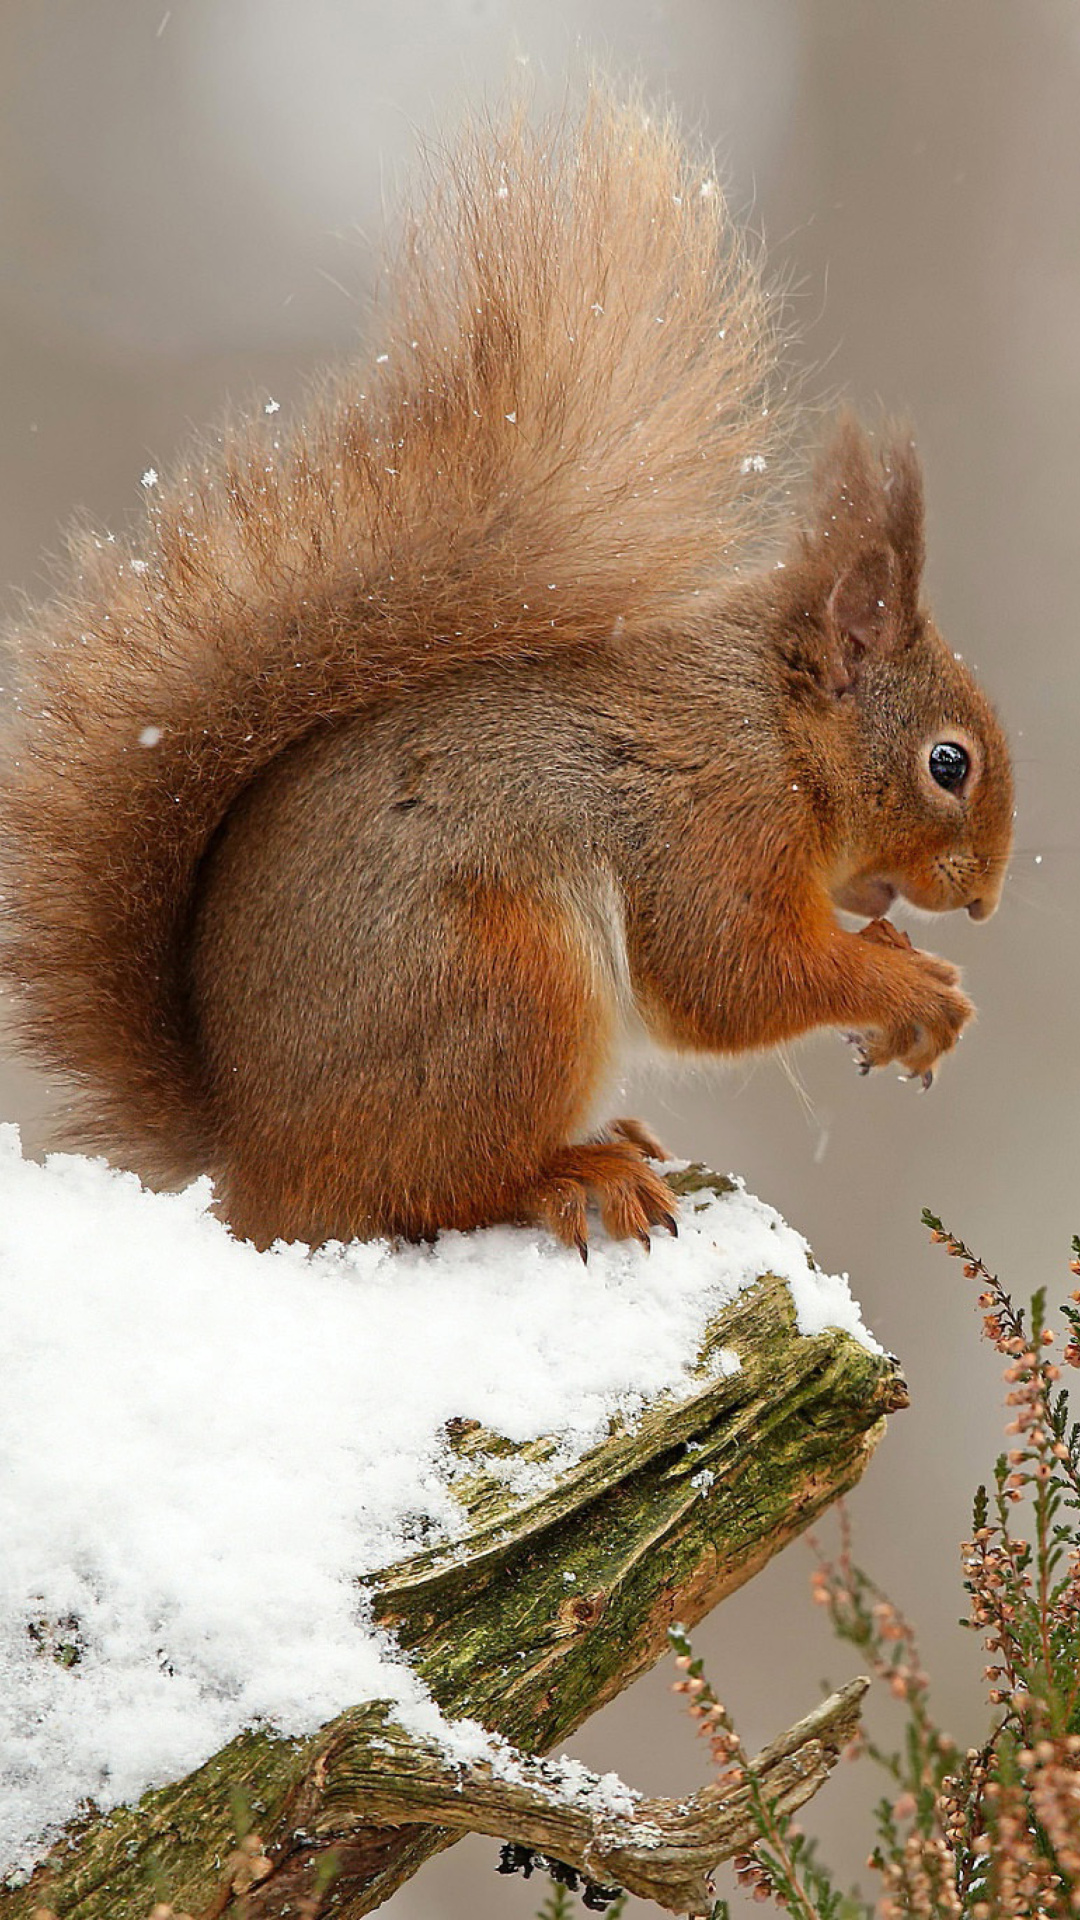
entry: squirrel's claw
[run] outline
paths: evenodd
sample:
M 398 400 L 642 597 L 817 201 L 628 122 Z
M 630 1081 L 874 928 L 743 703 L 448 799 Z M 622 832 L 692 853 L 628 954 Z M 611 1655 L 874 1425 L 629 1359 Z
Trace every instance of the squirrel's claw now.
M 864 1036 L 858 1032 L 850 1031 L 844 1031 L 841 1036 L 845 1043 L 854 1048 L 854 1063 L 859 1074 L 865 1077 L 871 1070 L 872 1062 L 868 1053 Z

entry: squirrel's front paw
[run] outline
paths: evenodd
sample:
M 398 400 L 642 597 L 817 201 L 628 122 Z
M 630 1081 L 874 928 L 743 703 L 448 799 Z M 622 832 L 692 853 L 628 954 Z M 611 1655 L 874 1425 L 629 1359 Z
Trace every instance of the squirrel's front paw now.
M 953 1047 L 976 1010 L 960 986 L 960 971 L 947 960 L 914 948 L 908 936 L 885 921 L 873 921 L 861 931 L 860 937 L 893 950 L 896 956 L 896 990 L 883 1014 L 867 1022 L 866 1030 L 854 1036 L 859 1070 L 865 1073 L 896 1060 L 926 1087 L 930 1086 L 936 1064 Z

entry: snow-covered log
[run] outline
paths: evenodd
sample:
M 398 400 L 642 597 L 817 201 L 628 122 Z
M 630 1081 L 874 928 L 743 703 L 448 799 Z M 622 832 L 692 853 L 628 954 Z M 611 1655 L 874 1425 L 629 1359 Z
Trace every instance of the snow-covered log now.
M 705 1310 L 680 1376 L 637 1397 L 622 1390 L 586 1444 L 570 1444 L 565 1423 L 539 1438 L 507 1437 L 504 1415 L 490 1428 L 468 1411 L 445 1422 L 443 1477 L 461 1524 L 416 1515 L 398 1535 L 415 1549 L 358 1578 L 359 1619 L 410 1678 L 397 1697 L 357 1699 L 318 1727 L 246 1726 L 190 1772 L 103 1811 L 86 1808 L 37 1866 L 0 1887 L 0 1920 L 145 1920 L 157 1902 L 176 1915 L 354 1919 L 378 1906 L 433 1854 L 470 1830 L 514 1840 L 566 1861 L 594 1880 L 623 1884 L 673 1911 L 704 1910 L 708 1869 L 752 1838 L 745 1788 L 723 1799 L 714 1787 L 679 1803 L 643 1799 L 611 1774 L 599 1778 L 568 1759 L 538 1759 L 664 1654 L 673 1622 L 692 1626 L 860 1478 L 890 1412 L 907 1403 L 895 1365 L 866 1335 L 844 1290 L 817 1273 L 798 1238 L 760 1207 L 757 1273 L 704 1298 Z M 773 1743 L 758 1760 L 766 1790 L 790 1809 L 818 1789 L 858 1721 L 859 1681 Z M 758 1206 L 730 1184 L 693 1168 L 672 1178 L 681 1197 L 679 1243 L 658 1243 L 647 1268 L 653 1285 L 670 1259 L 672 1290 L 689 1257 L 705 1266 L 744 1230 L 739 1208 Z M 45 1598 L 34 1626 L 33 1660 L 59 1672 L 58 1692 L 99 1658 L 88 1623 L 52 1616 Z M 461 1405 L 478 1404 L 467 1382 Z M 453 1254 L 462 1273 L 469 1249 Z

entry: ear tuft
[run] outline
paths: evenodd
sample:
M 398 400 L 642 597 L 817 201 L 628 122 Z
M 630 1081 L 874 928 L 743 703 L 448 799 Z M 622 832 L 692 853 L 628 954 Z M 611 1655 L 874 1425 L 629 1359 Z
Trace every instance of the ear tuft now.
M 859 530 L 872 537 L 885 531 L 885 519 L 882 475 L 869 437 L 853 414 L 846 411 L 840 415 L 830 441 L 815 466 L 811 502 L 811 532 L 821 539 L 859 538 Z
M 917 615 L 925 548 L 924 530 L 925 514 L 921 463 L 910 435 L 895 433 L 884 447 L 881 459 L 886 533 L 898 564 L 899 615 L 904 626 L 913 623 Z

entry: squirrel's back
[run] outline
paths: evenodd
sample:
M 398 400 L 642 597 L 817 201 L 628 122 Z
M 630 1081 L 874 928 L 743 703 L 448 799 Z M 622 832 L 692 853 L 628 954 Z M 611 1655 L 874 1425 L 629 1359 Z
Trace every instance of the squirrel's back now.
M 472 662 L 535 658 L 680 617 L 771 525 L 781 431 L 767 389 L 776 362 L 772 308 L 710 170 L 685 154 L 668 125 L 595 96 L 580 122 L 530 132 L 520 116 L 498 130 L 475 129 L 441 166 L 433 189 L 406 225 L 373 328 L 371 354 L 325 385 L 293 427 L 270 411 L 198 445 L 168 483 L 147 487 L 145 527 L 133 541 L 80 535 L 59 595 L 12 637 L 17 696 L 6 724 L 0 789 L 5 935 L 2 967 L 18 1032 L 36 1058 L 75 1082 L 78 1139 L 99 1144 L 153 1179 L 180 1179 L 208 1164 L 217 1123 L 192 1027 L 187 952 L 200 866 L 230 808 L 273 759 L 311 732 Z

